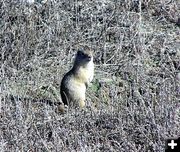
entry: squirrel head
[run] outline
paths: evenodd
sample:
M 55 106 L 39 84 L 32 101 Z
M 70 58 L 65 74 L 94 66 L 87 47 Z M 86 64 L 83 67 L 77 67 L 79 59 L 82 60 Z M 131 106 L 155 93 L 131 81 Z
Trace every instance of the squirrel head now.
M 89 48 L 86 47 L 78 49 L 75 59 L 75 61 L 74 65 L 76 66 L 79 65 L 77 66 L 81 66 L 85 67 L 89 62 L 93 62 L 93 53 Z

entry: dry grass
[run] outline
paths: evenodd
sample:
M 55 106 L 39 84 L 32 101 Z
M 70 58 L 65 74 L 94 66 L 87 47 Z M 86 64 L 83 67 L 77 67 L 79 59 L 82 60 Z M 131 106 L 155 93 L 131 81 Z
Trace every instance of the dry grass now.
M 180 3 L 177 1 L 139 0 L 130 0 L 116 1 L 110 0 L 102 1 L 69 1 L 65 0 L 43 3 L 26 4 L 15 1 L 4 0 L 0 2 L 0 47 L 1 51 L 0 58 L 0 102 L 0 147 L 1 151 L 164 151 L 165 147 L 165 139 L 168 137 L 180 136 L 180 48 Z M 78 44 L 84 44 L 88 45 L 95 50 L 95 60 L 96 68 L 94 81 L 87 93 L 87 106 L 84 110 L 71 109 L 65 114 L 55 113 L 56 106 L 49 105 L 45 101 L 59 102 L 59 86 L 62 76 L 70 67 Z M 38 100 L 42 102 L 33 102 Z

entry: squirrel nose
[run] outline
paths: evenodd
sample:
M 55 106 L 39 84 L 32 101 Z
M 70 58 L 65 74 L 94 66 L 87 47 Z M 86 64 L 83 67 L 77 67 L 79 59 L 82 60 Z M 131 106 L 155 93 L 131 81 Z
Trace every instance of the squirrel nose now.
M 90 55 L 89 57 L 88 55 L 88 61 L 92 60 L 91 59 Z

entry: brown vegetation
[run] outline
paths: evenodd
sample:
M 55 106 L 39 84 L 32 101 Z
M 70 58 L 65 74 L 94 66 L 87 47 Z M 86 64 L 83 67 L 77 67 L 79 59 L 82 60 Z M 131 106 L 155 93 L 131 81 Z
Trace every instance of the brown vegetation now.
M 65 0 L 57 1 L 53 0 L 42 3 L 27 4 L 14 1 L 2 0 L 0 4 L 0 99 L 0 149 L 3 151 L 164 151 L 165 147 L 165 138 L 172 137 L 180 135 L 180 77 L 178 80 L 180 69 L 180 3 L 177 1 L 141 0 L 123 0 L 119 1 L 113 0 L 99 1 L 93 0 L 75 1 Z M 65 114 L 56 113 L 56 105 L 46 104 L 47 101 L 56 102 L 60 100 L 59 93 L 60 95 L 59 85 L 63 75 L 72 65 L 73 56 L 76 52 L 75 47 L 80 44 L 85 44 L 95 50 L 95 63 L 96 65 L 95 76 L 93 83 L 87 92 L 87 108 L 81 111 L 75 110 L 71 110 Z

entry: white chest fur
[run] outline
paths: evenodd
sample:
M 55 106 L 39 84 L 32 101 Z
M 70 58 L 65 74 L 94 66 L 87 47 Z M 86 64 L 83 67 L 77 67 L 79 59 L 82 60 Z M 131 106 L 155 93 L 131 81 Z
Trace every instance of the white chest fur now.
M 94 73 L 94 68 L 93 57 L 90 62 L 84 67 L 80 67 L 78 71 L 78 75 L 79 81 L 83 82 L 81 83 L 85 83 L 89 84 L 93 79 Z

